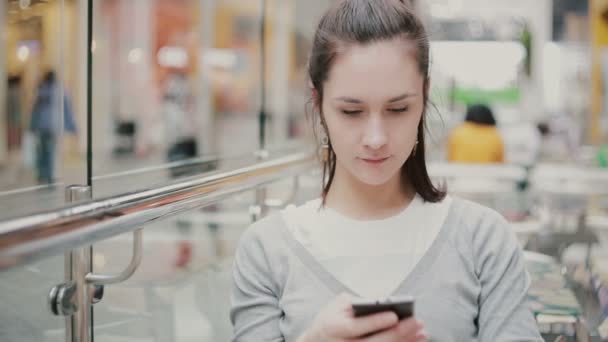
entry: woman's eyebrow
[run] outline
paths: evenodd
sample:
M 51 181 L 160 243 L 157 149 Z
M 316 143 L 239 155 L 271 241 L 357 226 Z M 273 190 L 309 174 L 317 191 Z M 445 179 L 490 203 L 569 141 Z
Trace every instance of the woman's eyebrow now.
M 410 97 L 418 96 L 417 95 L 416 93 L 405 93 L 398 96 L 392 98 L 387 102 L 391 103 L 400 101 Z M 346 96 L 340 96 L 333 99 L 349 103 L 358 104 L 362 103 L 362 101 L 358 99 Z
M 345 96 L 342 96 L 334 98 L 334 100 L 337 100 L 349 103 L 359 104 L 363 102 L 362 101 L 355 98 L 353 98 Z
M 417 96 L 417 94 L 413 93 L 405 93 L 403 94 L 392 98 L 387 102 L 391 103 L 400 101 L 405 99 L 411 97 Z

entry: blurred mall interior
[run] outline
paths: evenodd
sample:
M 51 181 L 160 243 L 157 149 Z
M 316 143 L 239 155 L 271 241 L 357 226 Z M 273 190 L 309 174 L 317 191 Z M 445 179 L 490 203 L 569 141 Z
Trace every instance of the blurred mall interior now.
M 311 131 L 307 60 L 317 22 L 331 0 L 1 0 L 0 5 L 0 297 L 0 341 L 202 341 L 229 341 L 232 332 L 228 315 L 232 259 L 240 234 L 259 216 L 320 196 L 318 164 L 303 156 L 315 153 L 315 138 Z M 427 114 L 427 158 L 432 179 L 446 184 L 451 195 L 473 199 L 498 211 L 509 220 L 526 254 L 528 270 L 533 280 L 527 300 L 547 341 L 562 335 L 569 341 L 608 341 L 608 0 L 414 0 L 414 6 L 427 25 L 431 41 L 431 106 Z M 503 148 L 499 159 L 486 163 L 469 163 L 451 154 L 452 135 L 464 122 L 468 107 L 483 103 L 492 109 Z M 133 254 L 141 258 L 132 275 L 113 283 L 87 283 L 82 279 L 90 269 L 99 274 L 118 274 L 129 268 Z M 79 294 L 79 300 L 57 299 L 61 289 Z M 248 168 L 262 166 L 257 173 Z

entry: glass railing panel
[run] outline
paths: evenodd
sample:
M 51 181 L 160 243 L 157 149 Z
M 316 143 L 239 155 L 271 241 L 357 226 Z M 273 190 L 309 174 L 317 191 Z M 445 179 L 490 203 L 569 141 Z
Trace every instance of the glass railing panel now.
M 39 188 L 22 189 L 2 192 L 0 194 L 0 219 L 5 219 L 18 216 L 23 216 L 34 212 L 55 209 L 65 205 L 65 189 L 63 184 L 59 186 L 46 186 Z
M 257 163 L 287 156 L 302 152 L 311 151 L 310 146 L 296 143 L 282 146 L 272 146 L 270 150 L 266 150 L 264 153 L 248 152 L 230 155 L 197 157 L 166 163 L 92 177 L 94 198 L 101 198 L 138 190 L 142 190 L 204 176 L 225 172 L 253 165 Z
M 189 177 L 194 177 L 232 170 L 238 168 L 247 166 L 255 163 L 256 159 L 253 153 L 249 153 L 244 155 L 219 157 L 215 156 L 196 157 L 168 163 L 164 162 L 157 165 L 152 165 L 93 177 L 92 181 L 94 186 L 94 198 L 99 198 L 116 195 L 122 193 L 156 187 L 174 182 L 178 182 Z
M 93 107 L 95 115 L 93 121 L 96 133 L 93 137 L 94 164 L 93 173 L 95 177 L 158 166 L 164 164 L 188 159 L 251 153 L 258 148 L 258 128 L 260 64 L 259 60 L 260 32 L 260 5 L 259 1 L 116 1 L 103 0 L 94 2 L 94 65 L 93 76 L 95 81 Z M 132 29 L 134 21 L 138 29 Z
M 48 302 L 49 293 L 52 287 L 64 282 L 64 256 L 60 255 L 24 265 L 5 271 L 0 272 L 0 302 L 3 308 L 0 312 L 0 341 L 36 341 L 65 342 L 66 322 L 64 316 L 56 316 L 51 313 Z
M 53 0 L 49 1 L 3 1 L 0 5 L 0 25 L 2 29 L 0 40 L 0 120 L 0 218 L 55 208 L 63 204 L 63 189 L 66 184 L 86 184 L 86 164 L 85 160 L 86 140 L 85 79 L 84 68 L 85 62 L 83 30 L 74 29 L 83 24 L 78 1 Z
M 241 234 L 252 223 L 250 207 L 255 200 L 255 191 L 247 191 L 216 204 L 175 216 L 144 227 L 143 240 L 143 256 L 141 264 L 131 279 L 122 283 L 106 286 L 104 299 L 95 306 L 95 340 L 99 342 L 109 342 L 130 340 L 185 341 L 228 341 L 233 333 L 229 319 L 229 300 L 231 281 L 232 260 Z M 131 256 L 131 234 L 124 234 L 95 245 L 93 260 L 95 273 L 118 273 L 125 267 Z M 274 187 L 291 187 L 291 181 Z M 278 192 L 289 192 L 278 188 Z

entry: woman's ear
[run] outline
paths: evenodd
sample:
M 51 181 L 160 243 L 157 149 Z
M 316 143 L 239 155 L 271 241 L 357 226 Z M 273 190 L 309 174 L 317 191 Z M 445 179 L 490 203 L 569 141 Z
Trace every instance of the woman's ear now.
M 309 80 L 308 83 L 308 88 L 312 98 L 315 100 L 318 94 L 311 80 Z
M 314 108 L 315 111 L 320 112 L 320 108 L 321 106 L 318 92 L 311 81 L 309 79 L 308 85 L 310 93 L 310 94 Z

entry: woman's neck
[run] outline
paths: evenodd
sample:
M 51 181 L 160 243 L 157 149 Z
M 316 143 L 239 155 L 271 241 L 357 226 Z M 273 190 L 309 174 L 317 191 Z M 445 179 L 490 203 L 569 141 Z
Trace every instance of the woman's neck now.
M 337 165 L 336 170 L 332 184 L 326 199 L 326 205 L 344 215 L 355 219 L 366 220 L 382 219 L 395 215 L 400 212 L 409 205 L 415 196 L 415 192 L 410 185 L 405 187 L 401 184 L 401 172 L 398 173 L 386 183 L 379 185 L 372 185 L 366 184 L 354 177 L 351 173 Z

